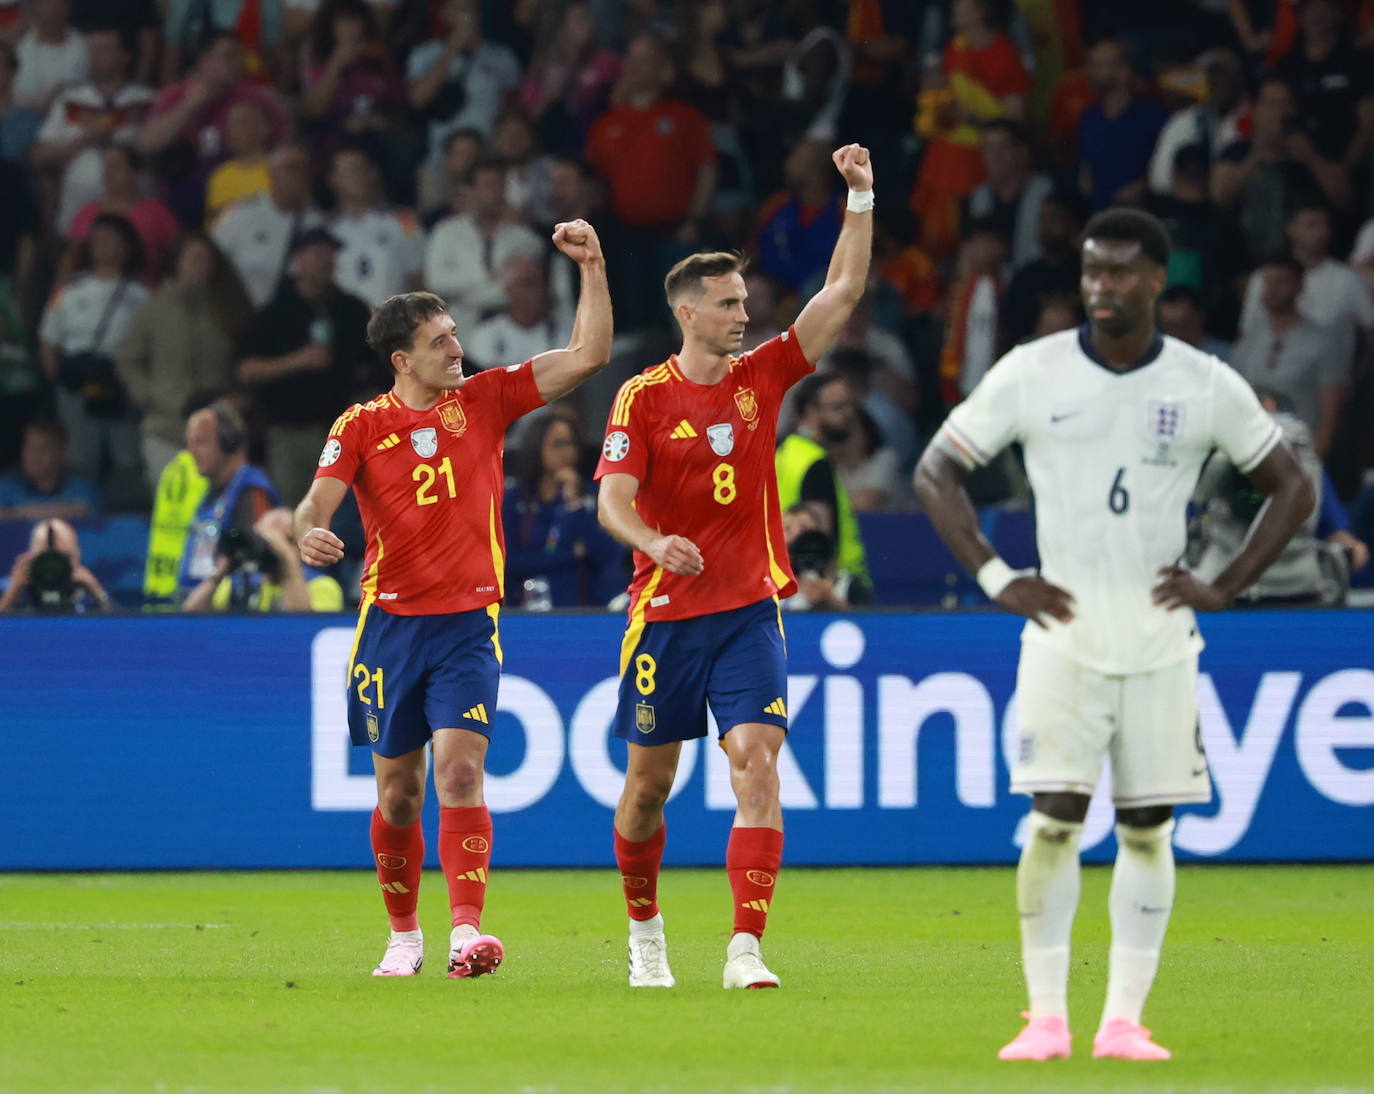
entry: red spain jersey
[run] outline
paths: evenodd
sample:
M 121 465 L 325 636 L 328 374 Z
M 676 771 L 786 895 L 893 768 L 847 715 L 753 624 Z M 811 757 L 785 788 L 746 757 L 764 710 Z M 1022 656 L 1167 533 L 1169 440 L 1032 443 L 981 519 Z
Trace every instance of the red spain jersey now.
M 630 609 L 631 622 L 682 619 L 731 610 L 777 595 L 788 596 L 796 589 L 783 535 L 774 460 L 777 418 L 784 392 L 813 368 L 801 351 L 793 327 L 730 363 L 729 373 L 714 385 L 700 385 L 683 377 L 675 357 L 631 378 L 620 388 L 611 412 L 596 479 L 615 472 L 633 475 L 640 483 L 635 502 L 640 519 L 663 534 L 681 535 L 697 545 L 704 559 L 704 572 L 695 576 L 677 576 L 657 566 L 648 556 L 636 550 Z
M 367 542 L 362 585 L 364 596 L 392 614 L 410 616 L 454 613 L 483 608 L 503 598 L 504 544 L 501 515 L 504 488 L 503 439 L 510 422 L 542 404 L 529 360 L 522 364 L 477 374 L 431 409 L 413 410 L 400 401 L 395 390 L 345 411 L 332 426 L 315 476 L 335 478 L 352 487 L 358 502 Z

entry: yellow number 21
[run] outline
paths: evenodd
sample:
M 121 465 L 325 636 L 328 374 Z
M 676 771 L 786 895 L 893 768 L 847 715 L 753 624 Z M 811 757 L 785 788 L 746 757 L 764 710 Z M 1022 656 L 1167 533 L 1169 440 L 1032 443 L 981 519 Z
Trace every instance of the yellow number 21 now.
M 448 495 L 450 499 L 456 498 L 456 487 L 450 457 L 446 456 L 436 468 L 424 463 L 416 465 L 412 472 L 412 480 L 420 483 L 416 491 L 416 501 L 418 506 L 433 504 L 440 500 L 439 496 L 430 492 L 440 474 L 447 481 Z

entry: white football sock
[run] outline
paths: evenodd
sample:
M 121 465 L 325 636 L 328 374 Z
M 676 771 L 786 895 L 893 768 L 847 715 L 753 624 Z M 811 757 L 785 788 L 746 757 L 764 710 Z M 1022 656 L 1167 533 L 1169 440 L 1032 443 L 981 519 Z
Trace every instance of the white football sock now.
M 1114 869 L 1109 900 L 1112 933 L 1107 994 L 1102 1023 L 1119 1017 L 1138 1024 L 1157 969 L 1175 893 L 1175 871 L 1172 845 L 1173 819 L 1155 828 L 1135 828 L 1119 825 L 1115 828 L 1119 847 Z
M 664 933 L 664 922 L 661 912 L 647 920 L 639 920 L 629 919 L 629 932 L 632 937 L 643 937 L 659 935 Z
M 1084 825 L 1057 820 L 1032 810 L 1017 872 L 1017 901 L 1020 918 L 1023 964 L 1028 990 L 1030 1012 L 1035 1015 L 1067 1017 L 1067 985 L 1070 935 L 1080 892 L 1079 842 Z

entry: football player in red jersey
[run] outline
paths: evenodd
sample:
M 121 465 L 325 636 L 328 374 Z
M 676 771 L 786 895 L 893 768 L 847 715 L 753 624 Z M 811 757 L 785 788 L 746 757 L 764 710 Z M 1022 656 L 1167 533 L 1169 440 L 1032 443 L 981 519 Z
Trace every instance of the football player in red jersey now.
M 632 986 L 673 986 L 656 889 L 665 836 L 663 808 L 674 778 L 683 741 L 706 735 L 708 702 L 728 758 L 738 807 L 725 859 L 734 902 L 734 933 L 726 952 L 725 988 L 772 987 L 780 981 L 761 961 L 759 942 L 774 895 L 783 841 L 776 758 L 787 733 L 786 666 L 778 599 L 796 590 L 782 533 L 774 459 L 776 423 L 782 396 L 830 347 L 865 290 L 872 241 L 873 176 L 867 148 L 851 144 L 834 151 L 833 160 L 850 189 L 845 219 L 823 285 L 788 330 L 741 357 L 746 295 L 740 256 L 720 253 L 691 255 L 668 272 L 664 290 L 684 335 L 681 352 L 625 382 L 612 408 L 599 468 L 599 519 L 609 532 L 636 552 L 628 625 L 621 651 L 621 682 L 615 732 L 628 741 L 628 772 L 615 817 L 615 849 L 630 919 L 629 981 Z
M 613 324 L 603 256 L 596 232 L 583 220 L 558 224 L 552 240 L 581 270 L 581 294 L 569 345 L 504 368 L 465 377 L 455 324 L 443 300 L 429 292 L 392 296 L 373 312 L 367 341 L 395 370 L 395 386 L 388 393 L 344 411 L 329 432 L 312 487 L 296 512 L 295 526 L 303 561 L 328 567 L 342 557 L 343 545 L 328 524 L 350 486 L 356 494 L 367 538 L 362 606 L 348 669 L 349 729 L 354 744 L 372 748 L 379 798 L 370 829 L 376 867 L 391 925 L 388 947 L 373 975 L 408 976 L 420 971 L 424 949 L 416 911 L 425 848 L 420 821 L 426 778 L 425 744 L 432 742 L 435 789 L 440 805 L 439 858 L 448 883 L 452 916 L 448 975 L 461 978 L 493 971 L 503 957 L 500 941 L 479 931 L 491 851 L 492 825 L 483 797 L 483 768 L 496 707 L 501 653 L 496 617 L 503 591 L 504 553 L 501 520 L 504 433 L 514 418 L 566 394 L 608 363 Z

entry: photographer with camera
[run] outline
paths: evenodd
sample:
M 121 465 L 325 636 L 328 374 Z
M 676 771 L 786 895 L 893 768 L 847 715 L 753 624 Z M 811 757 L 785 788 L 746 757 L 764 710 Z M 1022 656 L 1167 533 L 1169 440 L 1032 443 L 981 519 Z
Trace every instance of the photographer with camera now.
M 835 539 L 824 530 L 826 515 L 822 506 L 815 502 L 802 502 L 783 512 L 783 527 L 790 561 L 797 578 L 798 591 L 782 602 L 782 608 L 791 611 L 821 610 L 846 611 L 852 607 L 846 596 L 852 583 L 852 575 L 839 573 L 836 569 Z
M 232 525 L 221 531 L 214 573 L 207 577 L 186 598 L 182 606 L 185 611 L 343 611 L 343 592 L 337 581 L 317 570 L 303 566 L 292 536 L 292 511 L 286 508 L 274 508 L 257 520 L 250 531 Z
M 0 611 L 29 611 L 49 613 L 81 612 L 110 609 L 112 601 L 98 579 L 82 563 L 77 535 L 71 525 L 59 518 L 39 521 L 32 531 L 28 550 L 18 556 L 12 567 L 7 585 L 0 599 Z
M 233 529 L 242 535 L 250 533 L 260 517 L 281 504 L 280 494 L 262 470 L 247 461 L 247 429 L 237 412 L 224 401 L 218 401 L 189 415 L 186 425 L 186 447 L 208 486 L 192 518 L 182 557 L 179 588 L 183 601 L 205 581 L 216 576 L 224 553 L 221 546 L 226 530 Z M 241 556 L 230 536 L 231 557 Z

